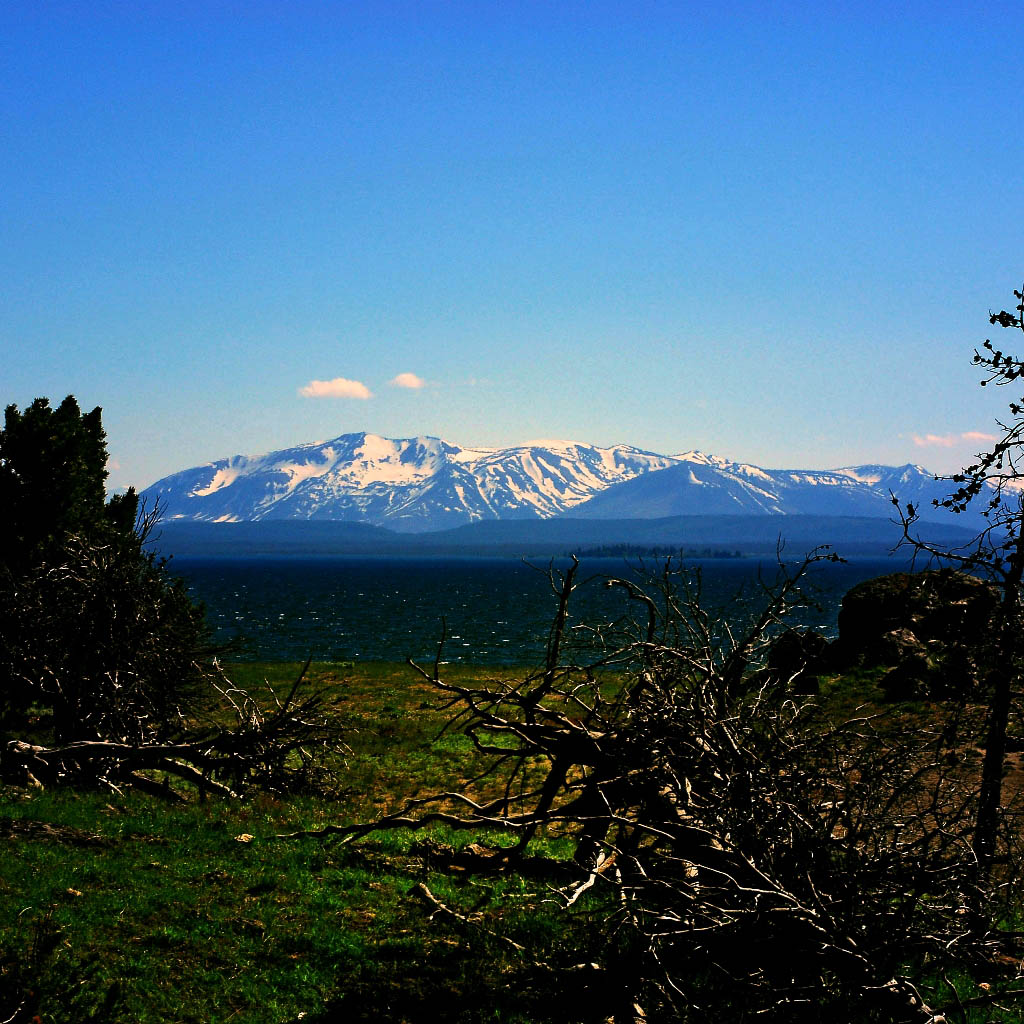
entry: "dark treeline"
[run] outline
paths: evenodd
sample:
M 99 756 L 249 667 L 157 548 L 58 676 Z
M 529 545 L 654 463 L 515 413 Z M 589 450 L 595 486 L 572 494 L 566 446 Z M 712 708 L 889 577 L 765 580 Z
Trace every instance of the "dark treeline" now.
M 686 561 L 697 559 L 729 559 L 745 557 L 741 550 L 716 547 L 688 548 L 666 545 L 643 545 L 624 543 L 612 543 L 589 547 L 565 553 L 566 558 L 573 554 L 580 558 L 609 557 L 671 559 Z

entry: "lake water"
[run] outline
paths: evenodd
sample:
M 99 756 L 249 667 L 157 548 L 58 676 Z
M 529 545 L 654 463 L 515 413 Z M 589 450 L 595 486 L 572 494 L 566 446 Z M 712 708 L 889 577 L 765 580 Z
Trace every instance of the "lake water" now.
M 545 565 L 538 569 L 510 559 L 420 559 L 335 557 L 296 559 L 173 559 L 171 570 L 186 580 L 195 596 L 204 602 L 217 639 L 239 645 L 232 658 L 255 660 L 303 660 L 311 654 L 315 660 L 403 660 L 407 656 L 432 661 L 444 618 L 449 633 L 443 659 L 484 664 L 534 664 L 540 659 L 556 603 Z M 757 578 L 775 579 L 776 564 L 737 558 L 689 563 L 702 573 L 702 604 L 738 622 L 764 604 Z M 890 559 L 813 566 L 810 591 L 819 604 L 796 609 L 790 624 L 819 627 L 834 636 L 840 597 L 859 581 L 903 568 L 903 564 Z M 598 577 L 577 590 L 571 610 L 571 625 L 612 623 L 639 610 L 619 588 L 606 588 Z M 610 576 L 634 578 L 637 562 L 594 558 L 582 563 L 579 578 Z

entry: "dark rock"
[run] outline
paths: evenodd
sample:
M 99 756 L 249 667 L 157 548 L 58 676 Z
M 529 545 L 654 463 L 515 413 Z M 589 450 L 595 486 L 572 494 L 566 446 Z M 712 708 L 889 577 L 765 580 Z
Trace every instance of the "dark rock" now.
M 790 682 L 796 693 L 816 693 L 818 689 L 817 677 L 831 668 L 828 653 L 830 645 L 826 637 L 812 630 L 788 629 L 775 639 L 768 653 L 766 668 L 774 678 Z
M 915 699 L 930 694 L 932 671 L 925 660 L 917 658 L 908 658 L 885 673 L 878 684 L 889 700 L 899 701 Z
M 885 634 L 878 639 L 876 649 L 878 653 L 878 661 L 883 664 L 897 664 L 915 656 L 927 655 L 927 646 L 920 640 L 911 629 L 903 627 Z
M 866 581 L 854 587 L 844 596 L 839 613 L 839 643 L 848 661 L 884 665 L 892 655 L 893 640 L 890 634 L 907 632 L 922 644 L 937 640 L 947 647 L 977 648 L 999 603 L 999 591 L 993 584 L 950 568 L 918 573 L 897 573 Z
M 839 638 L 835 646 L 844 665 L 889 666 L 890 670 L 879 683 L 892 699 L 908 699 L 919 696 L 949 697 L 963 694 L 978 681 L 984 656 L 984 645 L 1001 596 L 996 585 L 949 568 L 912 574 L 899 573 L 868 580 L 851 589 L 843 599 L 839 615 Z

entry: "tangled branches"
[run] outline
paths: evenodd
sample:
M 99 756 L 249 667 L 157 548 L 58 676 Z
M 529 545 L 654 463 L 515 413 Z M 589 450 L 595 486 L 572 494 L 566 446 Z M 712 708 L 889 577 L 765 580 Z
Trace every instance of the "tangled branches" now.
M 239 796 L 248 791 L 279 792 L 315 784 L 327 754 L 341 750 L 344 745 L 318 694 L 298 694 L 308 667 L 308 662 L 283 698 L 268 685 L 263 696 L 235 687 L 223 676 L 209 680 L 213 700 L 207 703 L 199 718 L 180 721 L 177 730 L 138 743 L 105 738 L 78 740 L 48 746 L 17 739 L 9 741 L 0 755 L 0 766 L 5 776 L 21 776 L 37 784 L 101 785 L 116 790 L 131 786 L 167 798 L 182 799 L 170 784 L 171 777 L 185 782 L 202 795 Z
M 171 577 L 162 562 L 142 548 L 159 515 L 154 511 L 140 516 L 135 533 L 91 538 L 71 535 L 46 561 L 18 572 L 0 570 L 0 723 L 16 728 L 31 707 L 48 709 L 58 741 L 107 738 L 134 744 L 152 742 L 179 727 L 179 718 L 207 696 L 207 667 L 213 654 L 202 609 L 191 600 L 183 583 Z
M 547 894 L 570 912 L 597 913 L 600 925 L 590 957 L 618 980 L 601 1020 L 745 1019 L 747 1013 L 771 1020 L 868 1019 L 933 1022 L 944 1019 L 914 980 L 966 967 L 991 970 L 1016 939 L 996 929 L 998 888 L 980 892 L 971 835 L 978 772 L 959 709 L 944 710 L 912 723 L 860 711 L 833 722 L 820 703 L 794 693 L 794 676 L 762 668 L 773 630 L 798 595 L 805 564 L 781 578 L 750 627 L 735 634 L 708 614 L 669 565 L 652 590 L 622 578 L 608 581 L 644 610 L 636 624 L 593 631 L 602 651 L 584 664 L 572 658 L 568 620 L 578 566 L 551 577 L 558 601 L 544 664 L 518 683 L 466 687 L 443 679 L 440 648 L 432 670 L 413 666 L 448 697 L 457 723 L 490 763 L 491 799 L 449 791 L 418 799 L 374 822 L 331 827 L 315 834 L 355 839 L 385 829 L 432 825 L 512 835 L 496 851 L 511 871 L 539 831 L 571 841 L 574 879 Z
M 201 607 L 192 601 L 183 582 L 170 576 L 165 563 L 143 547 L 159 520 L 159 509 L 142 510 L 132 530 L 69 535 L 50 548 L 44 560 L 17 569 L 0 566 L 0 776 L 52 784 L 132 786 L 174 798 L 170 779 L 184 781 L 203 795 L 237 795 L 254 788 L 275 791 L 311 783 L 327 753 L 340 751 L 344 745 L 319 696 L 304 691 L 305 666 L 286 695 L 280 696 L 267 684 L 262 694 L 234 687 L 217 661 Z

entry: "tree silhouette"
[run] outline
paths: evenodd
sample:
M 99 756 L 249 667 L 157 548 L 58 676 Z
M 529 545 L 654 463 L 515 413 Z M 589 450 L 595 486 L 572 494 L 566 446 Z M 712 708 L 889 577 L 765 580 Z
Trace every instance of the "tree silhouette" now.
M 991 691 L 981 783 L 973 845 L 981 875 L 987 875 L 996 857 L 1009 722 L 1013 695 L 1021 679 L 1024 573 L 1024 398 L 1009 402 L 1009 418 L 996 421 L 1001 432 L 990 451 L 976 455 L 976 461 L 948 479 L 958 487 L 946 498 L 932 503 L 958 514 L 979 503 L 987 524 L 967 545 L 944 550 L 921 540 L 912 530 L 921 510 L 912 504 L 901 504 L 897 496 L 892 496 L 903 527 L 904 539 L 918 551 L 993 580 L 1001 588 L 1002 600 L 987 637 L 978 638 L 989 647 L 991 669 L 987 681 Z M 1024 360 L 1005 352 L 987 338 L 980 349 L 975 349 L 972 362 L 986 373 L 980 385 L 1013 386 L 1024 376 Z M 1017 302 L 1014 313 L 1004 310 L 988 315 L 991 325 L 1024 332 L 1024 286 L 1013 293 Z
M 22 413 L 15 404 L 6 407 L 4 428 L 0 433 L 0 566 L 16 570 L 53 554 L 71 536 L 95 536 L 112 532 L 125 536 L 134 529 L 138 503 L 134 490 L 107 500 L 105 494 L 107 452 L 100 407 L 82 415 L 75 397 L 69 396 L 54 410 L 46 398 L 38 398 Z
M 45 397 L 37 399 L 23 412 L 9 406 L 0 440 L 0 724 L 8 742 L 0 750 L 0 774 L 29 772 L 39 782 L 92 782 L 153 788 L 150 769 L 185 780 L 202 793 L 238 793 L 251 784 L 277 789 L 292 778 L 309 777 L 310 750 L 332 743 L 336 731 L 326 722 L 317 697 L 299 693 L 299 680 L 282 701 L 271 691 L 259 699 L 229 683 L 214 659 L 203 609 L 191 599 L 183 582 L 170 575 L 167 562 L 146 547 L 159 516 L 158 509 L 141 510 L 134 491 L 105 500 L 106 445 L 99 407 L 84 415 L 71 395 L 54 411 Z

